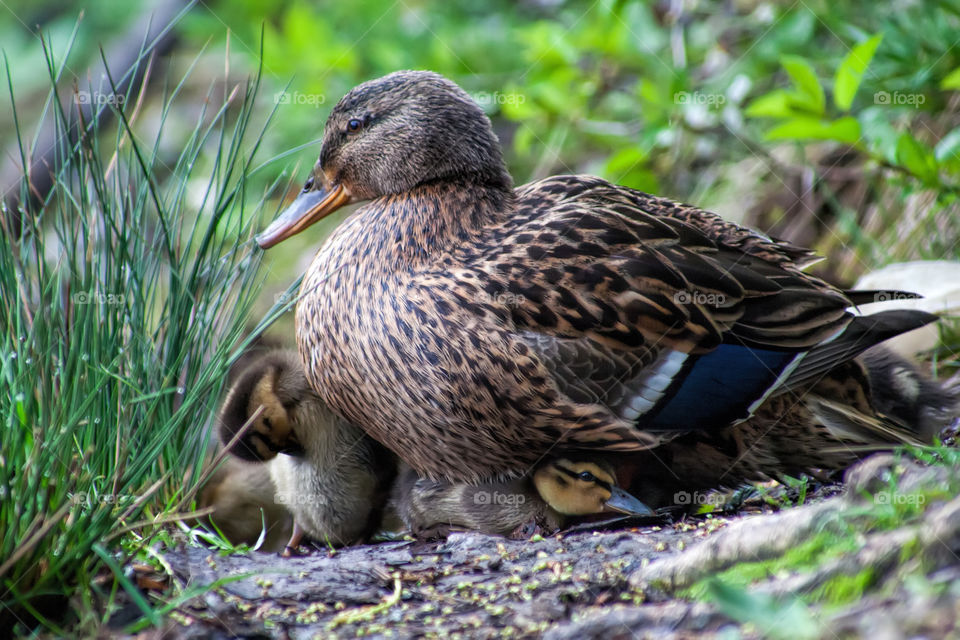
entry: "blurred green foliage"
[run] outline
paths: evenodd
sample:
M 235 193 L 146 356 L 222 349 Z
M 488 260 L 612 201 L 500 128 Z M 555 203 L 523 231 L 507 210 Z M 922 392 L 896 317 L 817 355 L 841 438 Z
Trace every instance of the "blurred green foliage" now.
M 956 112 L 960 73 L 960 0 L 906 0 L 893 12 L 883 4 L 738 0 L 726 3 L 610 0 L 453 2 L 365 0 L 349 3 L 322 1 L 215 0 L 196 5 L 181 23 L 180 59 L 187 60 L 201 50 L 198 65 L 209 73 L 251 74 L 262 63 L 266 89 L 260 98 L 264 111 L 277 107 L 280 116 L 265 145 L 274 159 L 257 176 L 266 185 L 282 174 L 298 183 L 315 159 L 325 116 L 339 97 L 359 82 L 402 68 L 431 68 L 456 80 L 485 107 L 505 145 L 509 164 L 518 183 L 560 172 L 593 172 L 619 183 L 708 206 L 729 217 L 778 233 L 799 206 L 819 232 L 809 240 L 825 252 L 848 251 L 832 275 L 848 281 L 865 270 L 893 260 L 953 257 L 960 233 L 954 221 L 960 170 L 960 120 Z M 16 0 L 8 6 L 23 22 L 3 24 L 0 34 L 24 47 L 4 47 L 18 78 L 37 54 L 23 27 L 36 21 L 55 44 L 81 13 L 81 8 Z M 107 2 L 84 7 L 73 70 L 95 59 L 96 44 L 128 29 L 136 6 Z M 856 167 L 870 197 L 854 202 L 844 200 L 820 177 L 837 165 L 830 153 L 848 146 L 857 153 L 842 164 Z M 792 178 L 811 169 L 814 177 L 801 187 Z M 795 202 L 766 201 L 776 191 Z M 905 216 L 915 223 L 906 231 L 895 222 Z

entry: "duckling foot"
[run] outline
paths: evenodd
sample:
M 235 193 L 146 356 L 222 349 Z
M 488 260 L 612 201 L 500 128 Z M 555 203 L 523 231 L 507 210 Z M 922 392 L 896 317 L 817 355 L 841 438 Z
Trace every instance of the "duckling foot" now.
M 298 548 L 303 538 L 305 533 L 298 523 L 294 522 L 293 530 L 290 538 L 284 550 L 281 554 L 282 557 L 291 557 L 297 555 L 299 555 Z
M 531 520 L 515 528 L 507 537 L 511 539 L 520 540 L 525 540 L 537 535 L 544 535 L 544 530 L 536 520 Z
M 419 528 L 412 532 L 418 539 L 426 541 L 433 541 L 446 539 L 454 529 L 451 525 L 445 524 L 439 524 L 423 528 Z

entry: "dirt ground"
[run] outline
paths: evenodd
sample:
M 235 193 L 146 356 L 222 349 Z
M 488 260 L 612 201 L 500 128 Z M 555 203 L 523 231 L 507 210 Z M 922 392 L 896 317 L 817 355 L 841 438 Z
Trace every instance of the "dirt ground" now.
M 893 466 L 904 462 L 876 455 L 848 472 L 845 492 L 835 485 L 819 487 L 800 507 L 777 509 L 768 501 L 747 500 L 736 514 L 692 517 L 672 524 L 612 524 L 602 530 L 568 531 L 551 537 L 514 540 L 469 532 L 455 533 L 440 541 L 397 541 L 332 550 L 319 549 L 295 559 L 259 552 L 229 555 L 190 545 L 162 551 L 177 580 L 186 588 L 221 582 L 170 614 L 165 630 L 145 632 L 141 637 L 186 638 L 346 638 L 360 636 L 382 638 L 442 637 L 447 638 L 542 637 L 555 640 L 583 638 L 795 637 L 870 638 L 947 637 L 956 632 L 960 592 L 960 498 L 930 504 L 919 522 L 890 530 L 864 532 L 851 552 L 828 559 L 815 572 L 777 572 L 754 584 L 749 592 L 757 598 L 791 597 L 814 589 L 839 575 L 859 575 L 869 569 L 876 585 L 866 595 L 842 606 L 810 605 L 814 626 L 800 628 L 787 611 L 765 620 L 756 612 L 738 611 L 736 604 L 689 598 L 684 589 L 740 562 L 779 557 L 828 525 L 864 509 L 865 496 L 882 488 Z M 900 487 L 943 485 L 949 470 L 910 464 L 901 478 Z M 930 568 L 922 586 L 901 578 L 905 566 L 919 562 Z

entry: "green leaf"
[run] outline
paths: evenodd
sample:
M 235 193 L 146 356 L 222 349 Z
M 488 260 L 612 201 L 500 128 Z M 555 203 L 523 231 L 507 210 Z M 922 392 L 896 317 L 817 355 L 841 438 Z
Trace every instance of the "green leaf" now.
M 782 65 L 789 75 L 794 85 L 805 99 L 803 102 L 805 107 L 810 111 L 817 114 L 823 114 L 825 107 L 825 98 L 823 89 L 812 66 L 803 58 L 796 56 L 784 56 L 780 59 Z
M 649 155 L 646 151 L 636 146 L 631 146 L 617 151 L 606 163 L 606 171 L 614 173 L 622 173 L 627 172 L 642 164 Z
M 752 593 L 742 587 L 728 584 L 713 577 L 707 584 L 707 599 L 714 603 L 721 612 L 742 623 L 752 623 L 767 637 L 778 639 L 816 638 L 821 637 L 822 628 L 808 607 L 797 598 L 777 599 L 767 594 Z
M 764 138 L 768 140 L 792 139 L 797 140 L 815 139 L 820 140 L 832 140 L 849 144 L 855 144 L 861 139 L 861 130 L 859 122 L 850 116 L 831 121 L 826 121 L 810 117 L 798 117 L 788 120 L 769 131 Z
M 957 127 L 945 135 L 935 146 L 935 159 L 941 162 L 949 160 L 960 160 L 960 127 Z
M 949 73 L 941 82 L 940 86 L 944 89 L 960 89 L 960 66 L 958 68 Z
M 745 113 L 748 117 L 762 117 L 785 118 L 794 114 L 792 106 L 790 102 L 790 92 L 783 90 L 776 90 L 758 97 L 746 108 Z
M 934 147 L 934 156 L 938 163 L 940 171 L 946 171 L 955 175 L 960 174 L 960 126 L 947 133 Z
M 938 183 L 938 164 L 932 151 L 908 133 L 904 133 L 898 140 L 897 147 L 897 161 L 905 168 L 924 183 L 932 185 Z
M 649 152 L 638 146 L 630 146 L 616 152 L 607 162 L 604 169 L 604 176 L 616 183 L 631 187 L 642 191 L 655 192 L 658 186 L 656 176 L 644 166 L 649 156 Z
M 867 40 L 855 46 L 844 59 L 837 70 L 834 81 L 833 97 L 835 105 L 842 111 L 846 111 L 850 109 L 865 72 L 883 38 L 883 34 L 877 34 Z

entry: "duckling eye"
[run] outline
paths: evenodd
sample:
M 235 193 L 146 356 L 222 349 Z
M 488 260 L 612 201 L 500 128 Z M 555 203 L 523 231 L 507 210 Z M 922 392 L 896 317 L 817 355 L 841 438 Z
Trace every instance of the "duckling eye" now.
M 592 482 L 596 481 L 596 477 L 592 473 L 588 471 L 584 471 L 579 474 L 578 478 L 586 482 Z
M 363 125 L 363 121 L 359 119 L 350 119 L 347 124 L 347 132 L 355 132 L 361 129 Z

